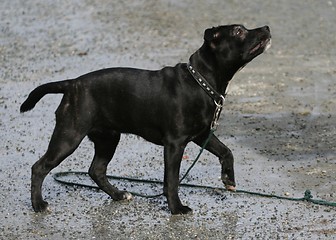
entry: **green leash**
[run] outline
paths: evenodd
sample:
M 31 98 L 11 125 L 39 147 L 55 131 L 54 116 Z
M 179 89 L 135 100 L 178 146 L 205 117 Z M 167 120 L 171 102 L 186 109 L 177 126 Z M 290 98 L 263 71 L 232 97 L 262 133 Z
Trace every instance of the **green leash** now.
M 293 198 L 280 196 L 272 194 L 268 194 L 238 189 L 234 192 L 241 193 L 253 195 L 263 197 L 273 198 L 292 201 L 305 201 L 320 205 L 336 207 L 336 202 L 331 202 L 323 200 L 313 199 L 313 197 L 310 190 L 306 190 L 303 197 L 299 198 Z M 59 172 L 54 174 L 53 177 L 56 181 L 69 186 L 76 186 L 89 188 L 94 189 L 99 189 L 98 186 L 81 183 L 66 181 L 61 178 L 67 177 L 72 175 L 75 176 L 84 176 L 89 177 L 87 172 L 73 171 L 68 171 L 66 172 Z M 154 180 L 131 178 L 127 177 L 115 176 L 108 175 L 107 177 L 110 179 L 117 180 L 150 184 L 158 184 L 163 185 L 163 182 L 158 180 Z M 225 188 L 201 185 L 184 183 L 180 183 L 181 188 L 182 187 L 196 188 L 223 191 L 227 191 Z M 147 195 L 135 192 L 128 191 L 133 195 L 141 197 L 150 198 L 155 198 L 163 195 L 163 193 L 152 195 Z
M 258 196 L 272 198 L 287 200 L 292 201 L 305 201 L 320 205 L 336 207 L 336 202 L 331 202 L 323 200 L 313 199 L 313 197 L 310 190 L 306 190 L 302 198 L 293 198 L 280 196 L 272 194 L 267 194 L 256 192 L 238 189 L 234 192 L 239 193 L 243 193 Z M 179 182 L 179 186 L 185 187 L 205 189 L 227 191 L 225 188 L 193 184 L 183 183 L 182 182 L 187 176 L 191 170 L 196 164 L 213 134 L 214 130 L 211 130 L 207 139 L 203 144 L 201 149 L 199 153 L 191 165 L 183 176 Z M 68 171 L 66 172 L 58 172 L 53 175 L 54 180 L 60 183 L 71 186 L 77 186 L 95 189 L 99 189 L 98 186 L 81 183 L 64 180 L 62 178 L 72 175 L 73 176 L 84 176 L 88 177 L 88 172 L 72 171 Z M 155 180 L 141 179 L 125 177 L 106 175 L 110 179 L 119 180 L 151 184 L 159 184 L 163 185 L 162 181 Z M 151 195 L 147 195 L 135 192 L 130 192 L 132 195 L 141 197 L 150 198 L 155 198 L 163 195 L 163 193 Z

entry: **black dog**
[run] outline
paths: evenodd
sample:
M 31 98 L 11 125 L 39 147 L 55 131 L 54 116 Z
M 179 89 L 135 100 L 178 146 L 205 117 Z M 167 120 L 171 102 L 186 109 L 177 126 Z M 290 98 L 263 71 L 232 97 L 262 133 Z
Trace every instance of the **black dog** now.
M 270 31 L 267 26 L 248 31 L 243 25 L 229 25 L 207 29 L 204 34 L 204 44 L 190 58 L 190 64 L 182 63 L 178 64 L 174 67 L 166 67 L 158 71 L 154 71 L 126 68 L 113 68 L 95 71 L 71 80 L 49 83 L 38 87 L 30 93 L 26 101 L 22 105 L 19 111 L 24 112 L 32 109 L 43 96 L 49 93 L 60 93 L 65 94 L 56 112 L 56 125 L 46 153 L 32 167 L 31 197 L 33 209 L 37 212 L 46 210 L 48 203 L 43 200 L 41 189 L 45 177 L 51 170 L 57 166 L 77 148 L 86 135 L 93 141 L 95 149 L 94 159 L 89 170 L 89 174 L 99 187 L 115 200 L 131 199 L 129 192 L 120 191 L 109 183 L 106 174 L 107 165 L 112 158 L 120 138 L 121 133 L 130 133 L 138 135 L 153 143 L 164 146 L 164 193 L 167 198 L 170 211 L 174 214 L 183 214 L 191 211 L 190 207 L 182 205 L 178 193 L 180 163 L 186 145 L 191 141 L 201 146 L 209 134 L 211 127 L 214 123 L 214 113 L 219 114 L 217 105 L 220 106 L 228 83 L 236 72 L 257 56 L 263 52 L 270 42 Z M 222 181 L 229 190 L 235 190 L 235 184 L 233 164 L 233 157 L 231 151 L 213 135 L 205 148 L 218 157 L 221 164 Z

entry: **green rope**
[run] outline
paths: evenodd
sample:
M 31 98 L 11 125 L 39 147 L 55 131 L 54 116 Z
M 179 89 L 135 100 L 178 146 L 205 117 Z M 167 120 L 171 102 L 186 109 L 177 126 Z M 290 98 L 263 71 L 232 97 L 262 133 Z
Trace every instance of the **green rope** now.
M 336 207 L 336 202 L 331 202 L 323 200 L 313 199 L 313 197 L 310 190 L 306 190 L 302 198 L 293 198 L 275 195 L 273 194 L 268 194 L 238 189 L 234 192 L 241 193 L 264 197 L 280 199 L 292 201 L 305 201 L 320 205 L 328 206 L 332 206 Z M 88 176 L 88 172 L 72 171 L 66 172 L 59 172 L 54 174 L 53 177 L 56 181 L 66 185 L 83 187 L 95 189 L 99 189 L 98 186 L 81 183 L 66 181 L 61 178 L 72 175 L 79 176 Z M 150 184 L 158 184 L 163 185 L 163 182 L 158 180 L 153 180 L 132 178 L 126 177 L 107 175 L 109 179 L 126 181 Z M 225 188 L 202 185 L 184 183 L 180 183 L 181 188 L 182 187 L 196 188 L 223 191 L 229 191 Z M 134 192 L 129 191 L 132 195 L 141 197 L 150 198 L 155 198 L 163 195 L 163 193 L 152 195 L 145 195 L 140 193 Z
M 293 201 L 305 201 L 320 205 L 328 206 L 332 206 L 336 207 L 336 202 L 329 202 L 329 201 L 313 199 L 313 197 L 310 190 L 306 190 L 302 198 L 293 198 L 280 196 L 272 194 L 267 194 L 256 192 L 238 189 L 234 192 L 238 193 L 242 193 L 259 196 L 286 200 Z M 213 190 L 228 191 L 224 188 L 210 186 L 182 183 L 182 182 L 187 176 L 191 170 L 195 165 L 199 159 L 201 155 L 213 134 L 214 130 L 211 130 L 208 137 L 203 144 L 201 149 L 199 153 L 191 165 L 187 170 L 179 182 L 179 186 L 185 187 L 207 189 Z M 82 176 L 88 176 L 88 172 L 70 171 L 65 172 L 58 172 L 53 175 L 54 180 L 63 184 L 71 186 L 77 186 L 96 189 L 100 189 L 98 186 L 62 180 L 62 176 L 63 177 L 71 175 Z M 146 183 L 151 184 L 159 184 L 163 185 L 163 182 L 156 180 L 141 179 L 125 177 L 107 175 L 108 179 L 120 180 L 132 182 Z M 134 192 L 129 191 L 132 195 L 141 197 L 150 198 L 155 198 L 163 195 L 163 193 L 151 195 L 145 195 L 140 193 Z

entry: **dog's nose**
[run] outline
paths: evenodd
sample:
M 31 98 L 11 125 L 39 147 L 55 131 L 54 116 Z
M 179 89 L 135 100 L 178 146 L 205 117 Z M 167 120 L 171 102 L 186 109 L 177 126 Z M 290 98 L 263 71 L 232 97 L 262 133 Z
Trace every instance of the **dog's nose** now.
M 269 26 L 266 25 L 266 27 L 265 25 L 262 29 L 266 31 L 270 32 L 270 30 Z

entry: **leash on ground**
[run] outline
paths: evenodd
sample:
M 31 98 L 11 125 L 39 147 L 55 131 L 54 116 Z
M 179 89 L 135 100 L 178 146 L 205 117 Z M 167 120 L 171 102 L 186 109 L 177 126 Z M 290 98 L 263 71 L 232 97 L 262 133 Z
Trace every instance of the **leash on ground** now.
M 238 189 L 234 192 L 253 195 L 263 197 L 273 198 L 292 201 L 306 201 L 315 204 L 327 206 L 332 206 L 336 207 L 336 202 L 325 201 L 325 200 L 314 199 L 312 195 L 310 190 L 306 190 L 303 197 L 299 198 L 294 198 L 281 196 L 273 194 L 269 194 Z M 58 172 L 53 175 L 54 180 L 60 183 L 70 186 L 76 186 L 89 188 L 94 189 L 99 189 L 99 187 L 95 185 L 87 184 L 68 180 L 64 180 L 65 177 L 74 176 L 84 176 L 88 177 L 90 175 L 86 172 L 74 171 L 68 171 L 64 172 Z M 179 182 L 179 186 L 193 188 L 207 189 L 211 190 L 222 191 L 227 191 L 225 188 L 210 186 L 193 184 L 183 183 L 182 182 L 187 176 L 191 170 L 195 165 L 199 159 L 212 135 L 215 129 L 212 129 L 208 137 L 204 143 L 199 153 L 191 165 L 187 170 Z M 151 184 L 159 184 L 163 185 L 163 181 L 156 180 L 142 179 L 118 176 L 106 175 L 110 179 L 124 181 Z M 163 195 L 163 193 L 151 195 L 146 195 L 141 193 L 128 191 L 133 195 L 141 197 L 150 198 L 154 198 L 159 197 Z

